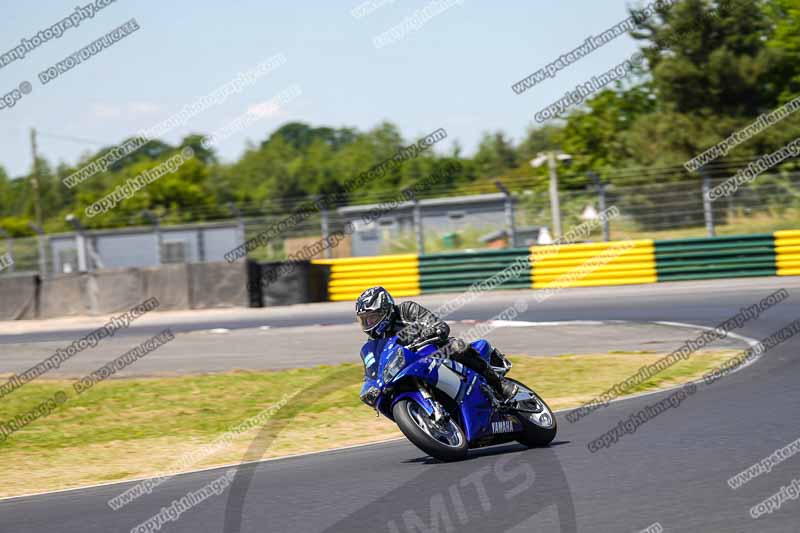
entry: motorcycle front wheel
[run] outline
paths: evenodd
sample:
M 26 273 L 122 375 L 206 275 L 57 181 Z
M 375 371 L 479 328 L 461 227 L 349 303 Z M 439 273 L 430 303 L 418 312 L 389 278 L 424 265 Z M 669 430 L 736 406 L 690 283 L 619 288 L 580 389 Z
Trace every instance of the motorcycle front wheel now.
M 434 458 L 444 461 L 456 461 L 465 458 L 468 452 L 468 446 L 464 432 L 452 418 L 439 424 L 415 401 L 404 399 L 396 403 L 393 409 L 393 414 L 395 421 L 405 436 L 417 447 Z

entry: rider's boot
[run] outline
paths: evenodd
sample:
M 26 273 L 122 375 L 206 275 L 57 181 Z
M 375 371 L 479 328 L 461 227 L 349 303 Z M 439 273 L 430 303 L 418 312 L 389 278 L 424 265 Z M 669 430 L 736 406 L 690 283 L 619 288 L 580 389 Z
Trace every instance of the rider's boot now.
M 486 379 L 488 383 L 502 403 L 507 403 L 515 397 L 519 389 L 515 383 L 502 377 L 494 371 L 490 365 L 481 357 L 479 353 L 459 339 L 451 339 L 451 356 L 454 359 L 463 363 L 480 373 Z
M 489 384 L 499 397 L 502 403 L 508 403 L 517 395 L 519 388 L 517 384 L 510 380 L 499 376 L 492 368 L 487 368 L 483 374 Z

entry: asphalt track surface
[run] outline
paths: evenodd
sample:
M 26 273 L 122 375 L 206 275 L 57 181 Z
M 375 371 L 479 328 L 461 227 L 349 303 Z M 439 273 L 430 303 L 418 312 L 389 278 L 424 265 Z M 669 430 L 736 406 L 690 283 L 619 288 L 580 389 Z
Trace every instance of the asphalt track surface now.
M 168 376 L 239 370 L 265 371 L 360 362 L 358 354 L 365 337 L 356 323 L 330 326 L 305 326 L 264 329 L 221 329 L 178 333 L 173 340 L 117 373 L 113 377 Z M 584 321 L 576 322 L 528 322 L 518 321 L 468 322 L 450 322 L 452 337 L 484 337 L 507 354 L 546 356 L 624 351 L 642 351 L 668 353 L 680 347 L 688 336 L 695 337 L 703 331 L 668 325 L 645 323 Z M 103 339 L 97 346 L 88 348 L 47 372 L 46 378 L 79 378 L 87 375 L 147 340 L 148 336 L 128 336 Z M 20 374 L 68 346 L 70 341 L 42 341 L 34 343 L 3 344 L 0 348 L 0 375 Z M 747 344 L 737 338 L 726 338 L 713 343 L 713 349 L 740 349 Z M 483 328 L 479 334 L 471 332 L 474 328 Z
M 664 531 L 711 532 L 800 532 L 800 500 L 785 500 L 779 509 L 753 520 L 749 510 L 800 476 L 800 456 L 793 457 L 734 491 L 726 484 L 727 479 L 800 437 L 800 341 L 797 336 L 766 352 L 756 363 L 709 386 L 702 385 L 679 406 L 662 413 L 609 447 L 591 454 L 586 445 L 635 412 L 672 393 L 667 392 L 618 401 L 572 424 L 559 414 L 559 434 L 550 448 L 527 450 L 513 444 L 476 451 L 467 462 L 443 464 L 431 460 L 407 442 L 398 441 L 240 466 L 231 487 L 182 514 L 177 521 L 163 524 L 159 531 L 202 532 L 270 532 L 541 531 L 638 532 L 658 522 Z M 723 282 L 675 284 L 605 290 L 569 290 L 542 304 L 532 305 L 520 320 L 618 320 L 671 321 L 713 326 L 781 287 L 788 289 L 790 297 L 736 332 L 759 340 L 800 317 L 800 280 L 794 277 Z M 105 502 L 133 484 L 127 483 L 0 501 L 0 532 L 127 532 L 165 507 L 225 474 L 225 468 L 178 476 L 120 510 L 112 511 Z M 520 292 L 491 295 L 454 314 L 453 319 L 483 319 L 519 298 Z M 308 320 L 334 323 L 351 320 L 344 307 L 332 305 L 327 316 L 322 307 Z M 254 459 L 267 443 L 256 440 L 248 457 Z M 310 392 L 324 399 L 325 387 Z

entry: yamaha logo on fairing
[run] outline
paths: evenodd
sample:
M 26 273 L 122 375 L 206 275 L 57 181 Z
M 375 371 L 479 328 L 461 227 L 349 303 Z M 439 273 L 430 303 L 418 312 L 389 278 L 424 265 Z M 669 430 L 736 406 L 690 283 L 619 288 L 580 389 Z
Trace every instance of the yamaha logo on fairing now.
M 513 432 L 514 430 L 512 421 L 508 420 L 501 421 L 492 423 L 492 429 L 493 433 L 506 433 Z

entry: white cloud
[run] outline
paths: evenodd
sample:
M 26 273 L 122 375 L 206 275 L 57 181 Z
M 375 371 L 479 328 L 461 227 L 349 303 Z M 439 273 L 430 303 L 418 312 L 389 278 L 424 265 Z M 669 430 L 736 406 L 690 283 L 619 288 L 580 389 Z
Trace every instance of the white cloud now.
M 266 118 L 275 117 L 281 115 L 285 115 L 285 113 L 278 104 L 270 100 L 268 100 L 249 106 L 247 112 L 261 118 Z

